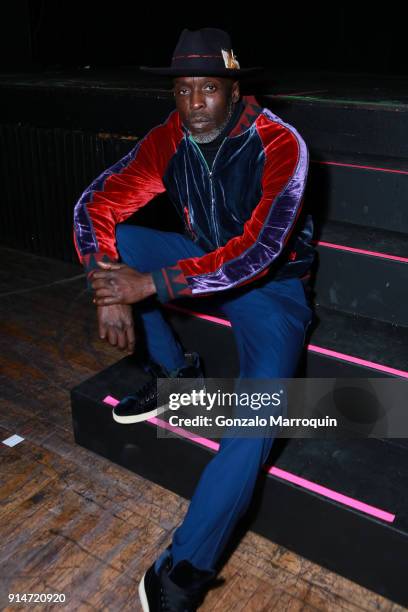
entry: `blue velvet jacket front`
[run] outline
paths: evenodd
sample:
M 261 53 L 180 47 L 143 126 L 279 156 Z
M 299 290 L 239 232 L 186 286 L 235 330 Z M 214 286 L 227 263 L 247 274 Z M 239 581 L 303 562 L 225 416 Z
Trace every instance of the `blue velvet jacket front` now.
M 315 256 L 315 250 L 311 243 L 313 232 L 312 216 L 303 212 L 304 192 L 307 179 L 309 159 L 306 144 L 296 129 L 265 108 L 261 108 L 253 97 L 244 97 L 245 108 L 236 125 L 221 145 L 210 168 L 191 134 L 181 121 L 178 110 L 172 111 L 164 123 L 155 127 L 124 157 L 94 180 L 81 196 L 74 210 L 74 242 L 79 258 L 90 273 L 99 259 L 117 260 L 119 256 L 115 244 L 115 227 L 158 194 L 166 191 L 184 221 L 187 232 L 205 251 L 205 255 L 180 260 L 173 265 L 154 271 L 153 276 L 159 299 L 164 302 L 180 296 L 205 295 L 250 283 L 268 274 L 276 280 L 296 276 L 306 281 Z

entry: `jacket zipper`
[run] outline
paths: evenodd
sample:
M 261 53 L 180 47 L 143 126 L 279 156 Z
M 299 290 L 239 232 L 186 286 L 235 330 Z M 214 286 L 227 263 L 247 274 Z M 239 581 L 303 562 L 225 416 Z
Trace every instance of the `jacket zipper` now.
M 227 139 L 227 137 L 223 140 L 216 154 L 214 159 L 210 170 L 206 160 L 197 144 L 191 136 L 188 137 L 194 145 L 198 151 L 204 163 L 207 170 L 210 182 L 211 196 L 211 215 L 213 230 L 217 248 L 220 246 L 219 236 L 217 227 L 215 221 L 215 202 L 213 186 L 212 176 L 214 168 L 215 162 L 222 147 L 224 143 Z

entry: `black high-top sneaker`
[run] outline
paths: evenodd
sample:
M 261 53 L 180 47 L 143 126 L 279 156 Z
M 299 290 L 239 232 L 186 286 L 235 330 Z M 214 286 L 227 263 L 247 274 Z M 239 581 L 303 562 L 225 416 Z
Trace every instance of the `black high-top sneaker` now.
M 166 397 L 166 390 L 169 390 L 169 379 L 181 379 L 174 388 L 181 393 L 188 393 L 194 390 L 199 391 L 205 389 L 203 372 L 200 365 L 199 357 L 197 353 L 185 353 L 186 365 L 173 371 L 169 372 L 161 366 L 151 361 L 148 367 L 148 370 L 152 378 L 144 384 L 132 394 L 125 397 L 113 408 L 113 419 L 117 422 L 123 424 L 131 424 L 144 421 L 152 417 L 157 416 L 168 409 L 168 403 L 158 405 L 158 396 Z M 186 379 L 184 385 L 182 379 Z
M 141 579 L 138 590 L 143 612 L 195 612 L 203 600 L 210 584 L 214 578 L 215 572 L 198 570 L 187 561 L 182 561 L 172 568 L 172 559 L 171 554 L 167 552 L 167 556 L 161 563 L 157 571 L 154 562 Z

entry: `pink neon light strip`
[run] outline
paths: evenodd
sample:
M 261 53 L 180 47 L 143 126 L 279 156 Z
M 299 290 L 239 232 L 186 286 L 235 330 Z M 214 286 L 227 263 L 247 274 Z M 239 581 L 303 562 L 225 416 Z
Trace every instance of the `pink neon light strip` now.
M 292 483 L 303 488 L 365 513 L 388 522 L 393 522 L 396 515 L 351 497 L 345 495 L 287 471 L 273 466 L 269 467 L 265 465 L 263 469 L 274 476 Z M 215 451 L 219 449 L 219 443 L 213 441 L 202 437 L 197 437 L 182 428 L 172 426 L 168 423 L 156 417 L 152 417 L 146 421 L 157 426 L 175 433 L 182 437 L 193 441 L 205 447 Z M 103 402 L 109 405 L 114 406 L 120 402 L 117 399 L 109 395 L 104 398 Z
M 205 320 L 219 324 L 224 326 L 231 327 L 231 323 L 227 320 L 222 318 L 209 315 L 187 309 L 170 303 L 167 303 L 163 305 L 167 308 L 174 310 Z
M 407 264 L 408 258 L 374 251 L 370 251 L 363 249 L 321 241 L 313 241 L 315 244 L 331 248 L 349 251 L 361 254 L 369 255 L 402 262 Z M 355 164 L 342 162 L 311 160 L 314 163 L 328 165 L 347 167 L 380 171 L 408 175 L 408 170 L 403 170 L 386 168 Z
M 195 436 L 190 432 L 179 427 L 173 426 L 166 422 L 156 417 L 153 417 L 147 420 L 155 425 L 172 432 L 182 437 L 193 441 L 212 450 L 218 451 L 219 447 L 219 443 L 213 441 L 200 436 Z
M 311 162 L 319 164 L 348 167 L 380 171 L 385 172 L 401 174 L 408 174 L 408 170 L 392 169 L 388 168 L 378 167 L 341 162 L 327 161 L 315 160 L 311 160 Z
M 264 465 L 265 471 L 287 481 L 334 500 L 335 501 L 342 504 L 347 505 L 357 510 L 361 511 L 388 522 L 393 522 L 396 515 L 371 505 L 367 504 L 349 496 L 344 495 L 333 490 L 298 476 L 274 466 L 269 469 Z
M 389 374 L 404 378 L 408 378 L 408 371 L 401 370 L 364 359 L 312 344 L 307 344 L 306 347 L 308 351 L 332 357 L 348 363 L 352 363 L 366 367 Z M 195 311 L 191 311 L 185 308 L 171 304 L 165 304 L 165 307 L 174 310 L 202 319 L 211 321 L 221 325 L 231 327 L 231 323 L 227 320 L 221 318 L 200 313 Z
M 403 257 L 375 251 L 371 251 L 364 249 L 331 243 L 323 241 L 317 241 L 313 240 L 312 242 L 318 245 L 323 246 L 330 248 L 353 252 L 365 255 L 373 256 L 402 262 L 404 263 L 408 263 L 408 257 Z
M 342 353 L 329 349 L 312 344 L 308 344 L 307 349 L 313 352 L 325 355 L 351 363 L 353 363 L 374 369 L 383 372 L 405 378 L 408 378 L 408 372 L 377 363 L 357 357 Z

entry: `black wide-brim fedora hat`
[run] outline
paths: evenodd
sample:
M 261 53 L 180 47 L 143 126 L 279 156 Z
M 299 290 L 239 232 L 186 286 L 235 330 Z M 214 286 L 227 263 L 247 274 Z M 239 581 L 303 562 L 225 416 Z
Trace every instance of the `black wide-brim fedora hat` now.
M 237 58 L 232 50 L 230 35 L 225 31 L 215 28 L 203 28 L 198 30 L 192 30 L 184 29 L 180 36 L 173 54 L 171 66 L 165 67 L 158 67 L 138 66 L 141 71 L 160 76 L 168 76 L 172 77 L 183 76 L 216 76 L 240 79 L 264 72 L 264 67 L 257 67 L 241 68 Z

